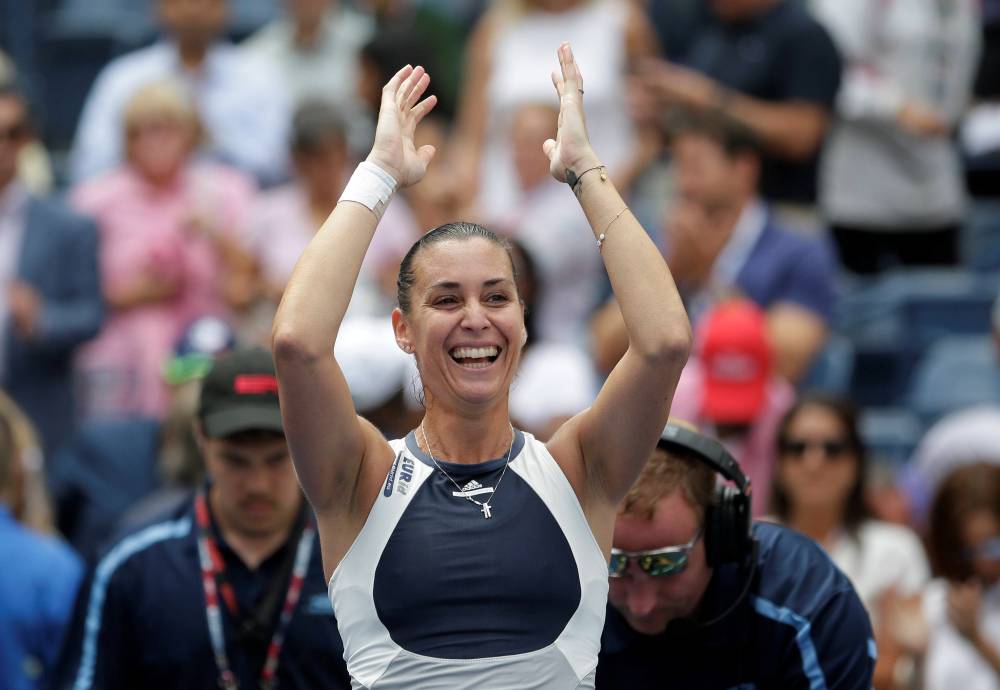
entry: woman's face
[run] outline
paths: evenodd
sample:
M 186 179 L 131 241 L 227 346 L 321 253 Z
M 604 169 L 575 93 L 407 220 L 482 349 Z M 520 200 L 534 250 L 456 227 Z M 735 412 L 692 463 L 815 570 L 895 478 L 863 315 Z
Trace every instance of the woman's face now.
M 962 541 L 970 556 L 973 573 L 987 588 L 1000 581 L 1000 553 L 998 553 L 997 542 L 1000 538 L 1000 517 L 994 511 L 982 510 L 967 515 L 962 523 L 961 532 Z
M 420 251 L 414 261 L 415 284 L 411 287 L 409 316 L 394 311 L 393 319 L 397 340 L 403 348 L 414 353 L 429 400 L 446 401 L 452 405 L 483 407 L 506 398 L 526 336 L 522 306 L 518 298 L 508 255 L 503 248 L 482 237 L 435 243 Z
M 780 445 L 779 452 L 778 479 L 787 494 L 792 509 L 797 511 L 814 509 L 819 510 L 843 509 L 859 473 L 859 459 L 851 447 L 846 429 L 833 412 L 821 405 L 806 405 L 794 416 Z
M 150 118 L 130 126 L 127 133 L 127 148 L 129 160 L 138 173 L 154 184 L 161 184 L 169 182 L 182 170 L 196 144 L 196 134 L 193 126 L 175 118 L 166 118 L 158 119 Z

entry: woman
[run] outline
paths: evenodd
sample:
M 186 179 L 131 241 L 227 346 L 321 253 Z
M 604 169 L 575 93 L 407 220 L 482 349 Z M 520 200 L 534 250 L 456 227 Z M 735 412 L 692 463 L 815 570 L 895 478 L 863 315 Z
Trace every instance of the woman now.
M 924 670 L 924 687 L 928 690 L 995 690 L 1000 688 L 1000 466 L 993 464 L 976 464 L 956 470 L 943 481 L 930 510 L 929 550 L 936 574 L 944 578 L 945 582 L 935 582 L 928 592 L 924 607 L 930 634 Z
M 958 261 L 958 231 L 966 215 L 964 181 L 953 131 L 969 104 L 980 42 L 978 0 L 810 0 L 817 16 L 831 33 L 845 59 L 844 81 L 838 98 L 837 119 L 831 127 L 820 170 L 820 202 L 825 219 L 831 224 L 844 266 L 857 273 L 874 273 L 892 264 L 951 265 Z
M 232 168 L 195 160 L 202 132 L 194 101 L 181 84 L 163 80 L 138 89 L 124 112 L 125 164 L 74 189 L 74 205 L 97 220 L 101 242 L 100 267 L 108 314 L 100 335 L 81 349 L 77 363 L 83 390 L 83 410 L 87 419 L 137 415 L 161 418 L 169 408 L 169 397 L 160 370 L 184 329 L 194 318 L 206 314 L 226 315 L 230 307 L 240 309 L 250 302 L 255 287 L 253 263 L 240 244 L 254 196 L 253 182 Z
M 879 651 L 874 680 L 875 688 L 892 688 L 895 674 L 901 673 L 909 662 L 894 635 L 897 610 L 903 599 L 918 594 L 928 580 L 928 568 L 920 540 L 908 528 L 872 519 L 865 502 L 866 451 L 858 429 L 855 411 L 846 401 L 818 395 L 801 399 L 788 412 L 778 427 L 778 463 L 772 488 L 772 503 L 776 516 L 787 525 L 808 536 L 824 547 L 838 567 L 848 576 L 871 615 Z
M 655 35 L 638 3 L 615 0 L 501 0 L 492 4 L 470 36 L 457 116 L 457 130 L 460 177 L 468 183 L 462 187 L 469 201 L 475 200 L 484 217 L 493 218 L 508 211 L 521 198 L 509 138 L 516 112 L 525 104 L 543 102 L 549 93 L 541 67 L 547 63 L 550 46 L 561 40 L 569 40 L 588 63 L 587 111 L 591 136 L 614 177 L 623 172 L 634 150 L 633 124 L 628 113 L 627 72 L 635 70 L 642 59 L 655 56 L 657 48 Z
M 427 410 L 421 424 L 405 438 L 388 443 L 373 425 L 356 416 L 343 375 L 330 353 L 380 213 L 395 187 L 413 185 L 422 178 L 435 150 L 413 145 L 414 127 L 436 102 L 433 96 L 419 102 L 430 79 L 421 68 L 404 67 L 384 88 L 374 148 L 350 182 L 344 195 L 297 265 L 276 316 L 273 337 L 285 428 L 299 477 L 317 515 L 330 594 L 345 645 L 348 668 L 355 682 L 365 687 L 592 688 L 607 595 L 607 563 L 617 505 L 640 471 L 667 419 L 670 398 L 689 349 L 690 331 L 678 294 L 660 254 L 614 190 L 588 140 L 582 112 L 583 84 L 568 43 L 558 49 L 562 76 L 552 75 L 561 103 L 558 138 L 544 143 L 553 175 L 570 180 L 595 233 L 629 331 L 631 346 L 591 407 L 568 422 L 544 445 L 511 427 L 508 411 L 509 388 L 527 335 L 509 254 L 499 238 L 481 227 L 459 222 L 434 229 L 416 243 L 402 262 L 392 323 L 398 346 L 416 356 Z

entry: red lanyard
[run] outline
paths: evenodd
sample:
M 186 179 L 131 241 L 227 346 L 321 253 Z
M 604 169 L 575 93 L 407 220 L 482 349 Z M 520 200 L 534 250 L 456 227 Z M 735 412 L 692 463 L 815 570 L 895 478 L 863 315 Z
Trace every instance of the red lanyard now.
M 238 605 L 232 585 L 224 578 L 225 564 L 217 545 L 210 531 L 210 518 L 205 494 L 202 490 L 196 495 L 195 514 L 200 531 L 198 545 L 207 621 L 214 655 L 219 673 L 219 686 L 225 690 L 237 690 L 238 682 L 230 666 L 226 652 L 219 599 L 220 595 L 232 614 L 238 615 Z M 288 588 L 278 623 L 268 646 L 265 662 L 261 671 L 260 686 L 265 690 L 276 688 L 276 673 L 285 634 L 300 596 L 313 545 L 315 529 L 310 519 L 303 529 L 297 548 Z

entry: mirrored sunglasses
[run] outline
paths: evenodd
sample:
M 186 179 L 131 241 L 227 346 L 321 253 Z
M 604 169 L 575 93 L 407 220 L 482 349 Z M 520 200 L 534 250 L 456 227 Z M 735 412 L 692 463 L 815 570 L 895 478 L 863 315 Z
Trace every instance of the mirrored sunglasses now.
M 672 546 L 654 550 L 633 552 L 612 548 L 609 566 L 609 576 L 613 578 L 624 576 L 628 569 L 629 562 L 634 561 L 641 571 L 652 577 L 662 577 L 679 573 L 684 571 L 688 564 L 690 552 L 703 533 L 700 527 L 691 540 L 684 545 Z

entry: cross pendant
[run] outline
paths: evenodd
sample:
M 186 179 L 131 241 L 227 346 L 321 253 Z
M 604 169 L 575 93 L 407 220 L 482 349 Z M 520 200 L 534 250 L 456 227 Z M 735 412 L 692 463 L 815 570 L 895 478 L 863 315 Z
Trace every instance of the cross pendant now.
M 492 517 L 491 509 L 488 503 L 482 503 L 481 506 L 481 510 L 484 516 L 484 518 L 488 519 Z

